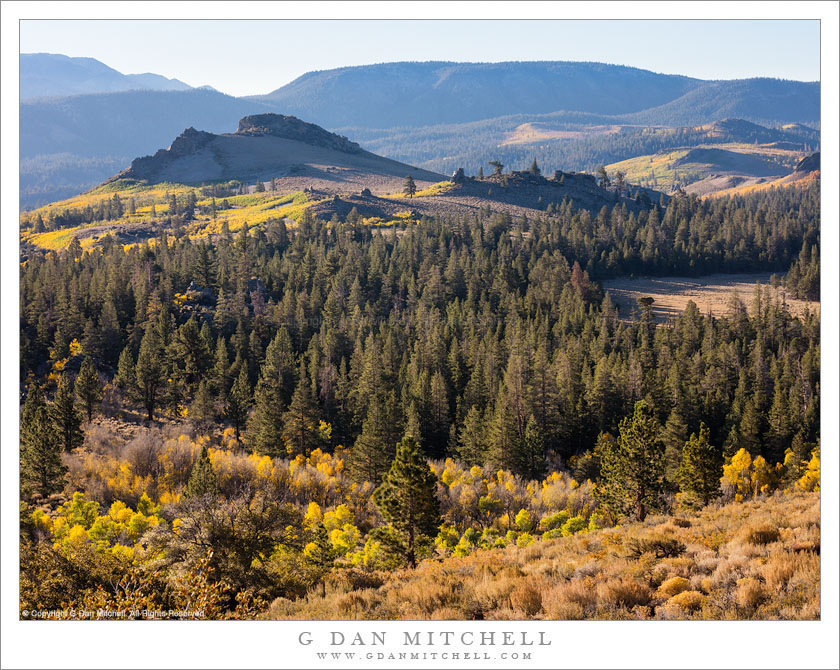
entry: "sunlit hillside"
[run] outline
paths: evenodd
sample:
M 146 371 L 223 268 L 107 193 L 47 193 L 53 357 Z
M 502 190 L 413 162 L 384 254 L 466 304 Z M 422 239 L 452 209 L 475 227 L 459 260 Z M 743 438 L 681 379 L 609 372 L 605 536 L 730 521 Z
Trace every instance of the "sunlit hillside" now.
M 327 199 L 326 195 L 317 196 L 300 191 L 284 193 L 269 189 L 256 193 L 256 186 L 234 182 L 197 188 L 180 184 L 164 184 L 146 185 L 122 181 L 115 181 L 64 201 L 45 206 L 23 215 L 21 237 L 22 241 L 47 250 L 59 250 L 67 247 L 75 237 L 84 250 L 109 236 L 124 244 L 138 243 L 157 236 L 166 231 L 194 239 L 221 234 L 225 228 L 233 232 L 262 225 L 269 221 L 284 219 L 297 220 L 309 206 Z M 179 219 L 173 224 L 172 216 Z M 175 209 L 173 213 L 173 196 L 175 200 Z
M 691 148 L 682 148 L 633 158 L 608 165 L 608 172 L 623 172 L 627 181 L 633 184 L 640 184 L 668 192 L 680 187 L 685 187 L 713 176 L 728 176 L 739 177 L 751 182 L 766 181 L 768 177 L 780 178 L 791 173 L 794 167 L 805 155 L 801 149 L 786 148 L 777 144 L 763 145 L 753 145 L 741 143 L 712 144 Z
M 315 592 L 300 600 L 277 599 L 263 616 L 270 619 L 484 619 L 493 620 L 516 619 L 706 619 L 820 619 L 820 498 L 814 493 L 791 493 L 666 517 L 650 517 L 645 522 L 469 554 L 426 561 L 416 569 L 366 575 L 352 572 L 336 574 L 328 583 L 325 595 Z

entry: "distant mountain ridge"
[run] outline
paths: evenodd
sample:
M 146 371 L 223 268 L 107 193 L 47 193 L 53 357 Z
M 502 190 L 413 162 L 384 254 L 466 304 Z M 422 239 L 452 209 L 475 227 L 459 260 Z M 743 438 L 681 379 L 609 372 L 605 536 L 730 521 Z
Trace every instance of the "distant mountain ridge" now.
M 589 62 L 544 61 L 540 62 L 471 63 L 437 62 L 396 62 L 311 72 L 270 93 L 247 98 L 276 105 L 286 113 L 294 114 L 331 128 L 346 126 L 386 128 L 468 122 L 522 113 L 537 114 L 565 111 L 624 118 L 626 122 L 681 124 L 702 123 L 726 117 L 804 122 L 819 121 L 819 83 L 760 78 L 722 81 L 708 81 L 677 75 L 660 74 L 632 67 Z
M 536 156 L 546 170 L 592 169 L 589 162 L 555 150 L 556 142 L 542 145 L 545 150 L 533 151 L 529 146 L 501 147 L 495 136 L 536 119 L 578 129 L 595 125 L 644 126 L 685 126 L 709 123 L 734 116 L 767 125 L 785 123 L 792 129 L 819 122 L 819 84 L 760 79 L 713 82 L 600 63 L 548 62 L 490 63 L 389 63 L 308 73 L 267 95 L 235 98 L 204 87 L 180 90 L 123 90 L 30 100 L 22 76 L 21 129 L 21 205 L 30 207 L 86 190 L 114 173 L 114 166 L 125 165 L 135 156 L 151 154 L 189 126 L 215 133 L 228 131 L 241 117 L 266 113 L 293 115 L 355 139 L 367 150 L 447 175 L 460 166 L 473 173 L 488 160 L 500 160 L 522 168 Z M 137 87 L 139 83 L 94 60 L 61 57 L 75 67 L 86 64 L 109 71 L 120 79 L 119 86 Z M 34 70 L 24 61 L 42 54 L 23 54 L 21 72 Z M 599 162 L 611 162 L 628 156 L 613 153 Z M 161 77 L 160 86 L 187 85 Z
M 45 97 L 64 97 L 72 95 L 113 92 L 131 90 L 188 90 L 192 87 L 177 79 L 171 79 L 154 73 L 124 74 L 93 58 L 71 57 L 59 54 L 42 53 L 20 54 L 20 100 L 27 100 Z

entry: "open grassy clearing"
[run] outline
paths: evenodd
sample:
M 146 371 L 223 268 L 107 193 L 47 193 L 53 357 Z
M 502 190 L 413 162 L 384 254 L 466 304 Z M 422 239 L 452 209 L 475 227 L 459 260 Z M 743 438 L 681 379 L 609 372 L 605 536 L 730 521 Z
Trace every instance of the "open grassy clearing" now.
M 747 306 L 751 304 L 757 282 L 769 288 L 771 297 L 783 299 L 794 314 L 801 316 L 808 310 L 819 313 L 820 303 L 794 299 L 780 286 L 777 290 L 770 286 L 771 273 L 750 274 L 719 274 L 697 277 L 622 278 L 602 282 L 604 288 L 619 307 L 621 316 L 628 319 L 637 308 L 636 298 L 647 296 L 654 298 L 653 311 L 657 321 L 663 322 L 681 315 L 689 301 L 694 301 L 703 315 L 710 311 L 714 317 L 722 317 L 731 311 L 732 301 L 734 295 Z

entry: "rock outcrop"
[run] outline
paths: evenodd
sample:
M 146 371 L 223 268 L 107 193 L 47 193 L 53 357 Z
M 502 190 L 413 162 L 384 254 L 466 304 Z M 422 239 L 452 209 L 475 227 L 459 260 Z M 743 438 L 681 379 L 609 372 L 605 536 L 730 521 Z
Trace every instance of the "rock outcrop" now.
M 267 113 L 256 115 L 246 116 L 240 120 L 236 135 L 262 136 L 267 135 L 303 142 L 315 146 L 319 146 L 352 154 L 362 152 L 361 147 L 356 143 L 349 140 L 345 137 L 331 133 L 314 124 L 302 121 L 294 116 Z
M 142 180 L 151 178 L 179 158 L 188 156 L 198 152 L 213 140 L 217 135 L 190 127 L 183 131 L 172 143 L 168 149 L 161 149 L 151 156 L 139 157 L 132 161 L 131 166 L 107 181 L 126 178 Z
M 820 152 L 817 152 L 802 159 L 795 168 L 795 172 L 812 172 L 820 169 Z

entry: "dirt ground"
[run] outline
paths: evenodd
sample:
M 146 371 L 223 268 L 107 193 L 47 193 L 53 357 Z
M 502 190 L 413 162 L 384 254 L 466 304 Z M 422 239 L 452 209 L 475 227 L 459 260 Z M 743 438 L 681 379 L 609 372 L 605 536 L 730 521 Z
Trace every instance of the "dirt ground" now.
M 718 274 L 699 277 L 624 278 L 605 281 L 601 284 L 620 309 L 619 314 L 628 319 L 637 308 L 636 298 L 647 296 L 654 298 L 653 309 L 657 321 L 662 323 L 679 316 L 684 310 L 689 300 L 693 300 L 703 314 L 710 312 L 717 317 L 724 316 L 729 312 L 731 297 L 734 293 L 750 309 L 756 282 L 769 286 L 771 273 L 752 274 Z M 791 312 L 798 316 L 804 315 L 806 309 L 819 313 L 820 303 L 793 299 L 781 286 L 777 289 L 770 288 L 770 295 L 785 299 Z

